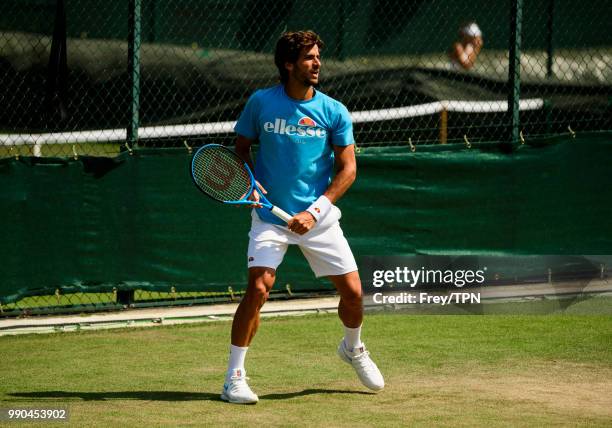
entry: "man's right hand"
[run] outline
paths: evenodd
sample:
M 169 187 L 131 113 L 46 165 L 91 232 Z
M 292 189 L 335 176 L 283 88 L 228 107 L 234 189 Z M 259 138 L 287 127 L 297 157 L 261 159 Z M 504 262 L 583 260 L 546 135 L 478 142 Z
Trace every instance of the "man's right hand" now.
M 289 222 L 287 226 L 290 230 L 300 235 L 302 235 L 306 233 L 314 227 L 316 223 L 315 219 L 311 213 L 307 211 L 305 211 L 295 215 Z

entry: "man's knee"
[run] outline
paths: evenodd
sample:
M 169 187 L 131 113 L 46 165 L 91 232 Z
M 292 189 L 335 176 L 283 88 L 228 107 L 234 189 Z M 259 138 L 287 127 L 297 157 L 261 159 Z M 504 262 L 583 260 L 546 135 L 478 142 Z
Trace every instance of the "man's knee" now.
M 344 275 L 332 276 L 330 278 L 341 296 L 341 298 L 345 305 L 359 307 L 362 305 L 362 289 L 360 280 L 357 272 L 353 272 Z
M 361 288 L 357 289 L 352 289 L 352 288 L 345 291 L 341 296 L 342 299 L 346 305 L 357 308 L 362 306 L 362 295 Z
M 257 267 L 249 269 L 249 282 L 247 290 L 247 296 L 256 301 L 261 306 L 269 298 L 269 292 L 274 284 L 275 278 L 275 270 L 270 268 Z
M 251 298 L 263 304 L 268 299 L 269 293 L 268 289 L 263 282 L 257 281 L 247 290 L 247 294 L 250 294 Z

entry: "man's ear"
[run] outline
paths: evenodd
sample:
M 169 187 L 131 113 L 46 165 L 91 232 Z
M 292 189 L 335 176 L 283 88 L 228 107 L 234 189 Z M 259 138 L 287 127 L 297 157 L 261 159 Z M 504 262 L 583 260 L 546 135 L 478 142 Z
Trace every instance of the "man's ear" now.
M 289 72 L 291 72 L 293 70 L 294 66 L 294 64 L 289 62 L 286 62 L 285 65 L 285 69 Z

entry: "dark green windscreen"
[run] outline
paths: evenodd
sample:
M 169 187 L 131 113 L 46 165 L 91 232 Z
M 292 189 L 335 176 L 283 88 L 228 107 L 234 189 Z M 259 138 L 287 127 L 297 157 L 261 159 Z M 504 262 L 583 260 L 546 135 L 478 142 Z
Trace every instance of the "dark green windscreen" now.
M 0 300 L 7 303 L 27 294 L 78 291 L 95 291 L 137 287 L 142 289 L 165 290 L 174 285 L 177 291 L 244 289 L 246 280 L 246 250 L 250 216 L 248 210 L 220 204 L 202 195 L 194 186 L 189 175 L 190 155 L 184 150 L 156 150 L 124 154 L 117 158 L 82 158 L 71 160 L 23 158 L 0 159 L 0 208 L 3 232 L 0 244 L 1 267 Z M 358 155 L 358 180 L 339 204 L 343 212 L 342 226 L 357 258 L 364 255 L 439 254 L 612 254 L 612 134 L 593 134 L 523 146 L 512 154 L 504 154 L 485 144 L 468 149 L 454 145 L 420 148 L 413 154 L 407 147 L 368 148 Z M 330 288 L 329 283 L 315 280 L 298 249 L 291 249 L 278 271 L 278 287 L 290 282 L 293 289 Z

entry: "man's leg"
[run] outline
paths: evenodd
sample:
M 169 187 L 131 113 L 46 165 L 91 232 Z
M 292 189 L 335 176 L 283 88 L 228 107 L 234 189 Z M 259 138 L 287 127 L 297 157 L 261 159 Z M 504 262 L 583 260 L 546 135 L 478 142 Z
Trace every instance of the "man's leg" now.
M 260 320 L 260 310 L 267 299 L 275 280 L 275 269 L 263 267 L 251 267 L 248 271 L 248 282 L 247 289 L 235 313 L 232 326 L 230 356 L 223 391 L 221 395 L 222 399 L 233 403 L 246 404 L 256 403 L 259 399 L 251 390 L 246 382 L 246 371 L 244 367 L 244 361 L 248 347 L 258 328 Z
M 357 349 L 363 346 L 360 336 L 363 319 L 363 313 L 362 290 L 360 279 L 357 270 L 346 274 L 331 276 L 329 277 L 341 296 L 338 308 L 338 314 L 344 325 L 345 334 L 343 340 L 349 350 Z
M 362 288 L 358 272 L 354 271 L 347 274 L 328 276 L 336 288 L 340 295 L 340 302 L 338 308 L 338 313 L 340 318 L 345 326 L 351 328 L 357 328 L 361 326 L 363 319 Z
M 342 360 L 352 365 L 356 371 L 362 383 L 367 387 L 373 390 L 380 390 L 384 388 L 384 380 L 377 366 L 371 359 L 361 340 L 361 327 L 363 319 L 363 312 L 362 289 L 358 272 L 354 271 L 346 274 L 328 276 L 340 294 L 338 313 L 344 325 L 345 335 L 338 349 L 338 353 Z
M 232 345 L 242 347 L 248 347 L 259 326 L 260 320 L 260 310 L 268 297 L 275 280 L 275 270 L 270 268 L 262 267 L 252 267 L 248 269 L 248 284 L 246 292 L 239 305 L 234 316 L 231 335 L 231 341 Z

